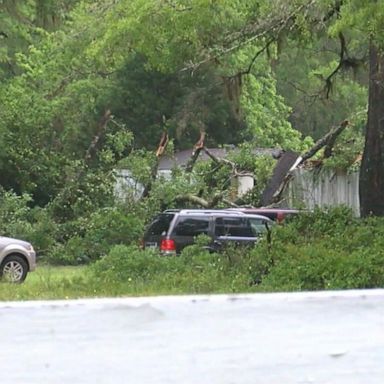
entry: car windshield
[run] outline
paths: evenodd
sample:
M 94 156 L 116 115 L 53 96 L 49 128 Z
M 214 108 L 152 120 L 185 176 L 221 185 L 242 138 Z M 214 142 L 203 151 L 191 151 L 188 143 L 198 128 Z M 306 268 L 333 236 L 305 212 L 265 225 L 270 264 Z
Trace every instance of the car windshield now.
M 147 233 L 149 235 L 155 236 L 159 236 L 163 234 L 165 232 L 167 232 L 174 215 L 173 213 L 165 213 L 158 215 L 148 228 Z

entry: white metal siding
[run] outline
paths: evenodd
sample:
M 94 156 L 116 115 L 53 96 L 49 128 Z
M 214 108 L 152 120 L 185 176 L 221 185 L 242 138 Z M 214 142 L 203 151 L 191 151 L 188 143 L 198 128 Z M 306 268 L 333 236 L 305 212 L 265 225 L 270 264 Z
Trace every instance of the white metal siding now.
M 359 172 L 348 173 L 340 171 L 318 170 L 308 170 L 300 168 L 293 171 L 293 177 L 290 182 L 286 192 L 286 197 L 290 206 L 303 204 L 307 208 L 312 209 L 317 206 L 320 207 L 344 205 L 351 207 L 356 216 L 359 216 L 360 209 L 359 200 Z

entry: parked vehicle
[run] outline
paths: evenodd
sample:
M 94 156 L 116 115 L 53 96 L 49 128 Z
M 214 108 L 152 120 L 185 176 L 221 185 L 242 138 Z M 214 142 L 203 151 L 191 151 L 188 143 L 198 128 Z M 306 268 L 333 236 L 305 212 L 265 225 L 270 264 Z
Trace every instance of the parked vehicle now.
M 301 211 L 296 209 L 282 208 L 231 208 L 229 209 L 237 212 L 241 212 L 249 214 L 256 214 L 260 215 L 265 216 L 276 222 L 281 223 L 286 219 L 298 215 Z
M 252 245 L 259 240 L 262 235 L 267 231 L 269 225 L 273 225 L 273 221 L 265 216 L 227 210 L 199 210 L 168 210 L 158 215 L 148 227 L 144 235 L 143 244 L 143 248 L 158 248 L 163 254 L 177 254 L 181 252 L 183 248 L 194 243 L 196 237 L 203 234 L 210 237 L 211 241 L 207 248 L 211 251 L 218 251 L 228 244 L 243 245 Z
M 0 276 L 2 280 L 13 283 L 20 283 L 24 281 L 28 273 L 29 272 L 34 270 L 36 266 L 36 254 L 32 245 L 28 242 L 21 240 L 0 236 Z

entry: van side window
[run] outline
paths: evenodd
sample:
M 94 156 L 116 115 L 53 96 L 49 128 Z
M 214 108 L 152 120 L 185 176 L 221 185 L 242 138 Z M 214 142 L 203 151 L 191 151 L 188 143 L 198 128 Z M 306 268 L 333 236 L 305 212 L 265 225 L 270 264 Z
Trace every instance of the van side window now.
M 266 228 L 267 222 L 266 220 L 256 219 L 250 218 L 252 219 L 249 219 L 252 230 L 255 236 L 259 236 L 263 234 L 267 231 L 267 226 Z
M 208 234 L 209 224 L 209 218 L 203 218 L 181 217 L 179 221 L 174 229 L 173 234 L 177 236 L 190 236 L 194 237 L 203 234 Z
M 253 231 L 250 223 L 247 218 L 233 217 L 218 217 L 215 221 L 215 236 L 242 237 L 254 237 L 257 235 Z

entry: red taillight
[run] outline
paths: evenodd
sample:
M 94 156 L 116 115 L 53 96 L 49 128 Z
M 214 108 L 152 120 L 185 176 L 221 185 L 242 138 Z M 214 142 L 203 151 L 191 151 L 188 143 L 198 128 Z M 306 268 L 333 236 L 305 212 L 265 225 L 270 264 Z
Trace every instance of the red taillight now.
M 175 252 L 176 250 L 176 246 L 174 240 L 170 239 L 163 239 L 161 242 L 160 246 L 160 250 L 164 252 Z

